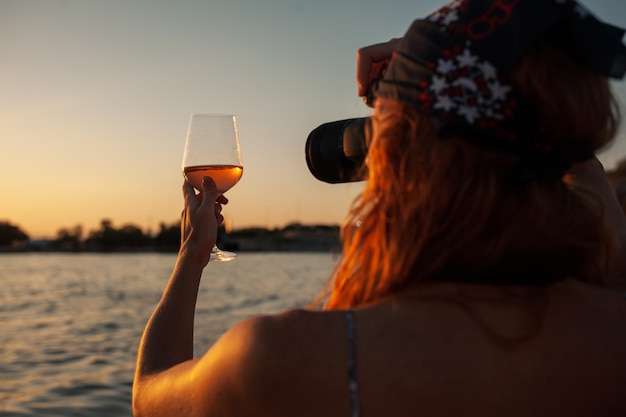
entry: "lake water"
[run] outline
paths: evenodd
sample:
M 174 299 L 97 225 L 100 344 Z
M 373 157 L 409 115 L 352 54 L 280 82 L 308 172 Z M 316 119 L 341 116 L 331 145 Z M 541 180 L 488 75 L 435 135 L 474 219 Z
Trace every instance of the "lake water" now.
M 0 254 L 0 416 L 131 416 L 131 387 L 137 347 L 144 327 L 170 275 L 175 259 L 173 254 L 29 254 Z M 241 253 L 235 261 L 228 263 L 211 263 L 205 271 L 197 305 L 195 341 L 196 355 L 202 354 L 225 330 L 236 322 L 252 315 L 277 312 L 288 308 L 305 306 L 315 298 L 337 261 L 331 254 L 256 254 Z

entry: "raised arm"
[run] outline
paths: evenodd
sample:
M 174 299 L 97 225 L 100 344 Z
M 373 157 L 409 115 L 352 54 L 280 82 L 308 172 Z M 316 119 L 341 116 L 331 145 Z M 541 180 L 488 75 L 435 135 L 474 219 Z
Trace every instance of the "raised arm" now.
M 202 271 L 209 261 L 210 251 L 216 240 L 217 227 L 223 220 L 221 213 L 221 205 L 227 203 L 227 198 L 218 196 L 214 182 L 209 178 L 205 178 L 202 192 L 196 195 L 191 185 L 185 182 L 183 189 L 185 204 L 181 222 L 181 245 L 174 270 L 158 304 L 147 324 L 139 348 L 133 388 L 133 409 L 135 416 L 180 415 L 180 407 L 189 407 L 187 415 L 201 415 L 201 402 L 190 400 L 198 394 L 198 390 L 206 388 L 206 384 L 190 384 L 192 380 L 198 376 L 197 370 L 203 364 L 202 360 L 193 360 L 193 334 L 195 307 Z M 220 372 L 213 372 L 214 378 L 219 377 Z M 214 352 L 213 357 L 224 353 Z

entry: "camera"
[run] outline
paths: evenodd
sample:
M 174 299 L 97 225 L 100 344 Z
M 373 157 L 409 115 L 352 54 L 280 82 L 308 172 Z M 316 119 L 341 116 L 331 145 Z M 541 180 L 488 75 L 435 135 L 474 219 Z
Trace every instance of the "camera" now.
M 323 124 L 311 132 L 307 138 L 305 152 L 308 168 L 315 178 L 321 181 L 333 184 L 360 181 L 367 179 L 367 170 L 364 162 L 371 139 L 371 121 L 369 117 L 340 120 Z
M 333 184 L 366 180 L 368 175 L 365 160 L 372 137 L 371 117 L 365 117 L 340 120 L 323 124 L 312 131 L 307 138 L 305 152 L 308 168 L 315 178 L 321 181 Z M 383 68 L 381 74 L 372 80 L 364 99 L 365 104 L 373 108 L 379 83 L 386 68 Z

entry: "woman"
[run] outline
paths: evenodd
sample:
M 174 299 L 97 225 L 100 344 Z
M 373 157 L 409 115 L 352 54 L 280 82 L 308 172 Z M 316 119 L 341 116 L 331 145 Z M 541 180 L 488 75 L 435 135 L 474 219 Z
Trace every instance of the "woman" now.
M 614 64 L 626 58 L 620 32 L 601 23 L 573 1 L 525 0 L 507 3 L 476 0 L 456 1 L 412 25 L 403 38 L 359 50 L 357 79 L 362 96 L 381 68 L 386 70 L 376 95 L 373 135 L 367 159 L 369 179 L 362 195 L 354 202 L 344 229 L 344 253 L 322 297 L 323 310 L 299 310 L 252 318 L 232 327 L 202 358 L 192 358 L 194 307 L 201 274 L 215 239 L 224 197 L 218 198 L 213 181 L 206 177 L 199 196 L 185 183 L 181 249 L 172 277 L 146 328 L 139 351 L 133 394 L 133 409 L 136 416 L 399 416 L 420 415 L 541 416 L 626 415 L 623 388 L 626 384 L 626 298 L 609 288 L 624 282 L 626 221 L 593 153 L 613 138 L 619 120 L 606 77 L 624 75 Z M 563 39 L 585 39 L 572 49 Z

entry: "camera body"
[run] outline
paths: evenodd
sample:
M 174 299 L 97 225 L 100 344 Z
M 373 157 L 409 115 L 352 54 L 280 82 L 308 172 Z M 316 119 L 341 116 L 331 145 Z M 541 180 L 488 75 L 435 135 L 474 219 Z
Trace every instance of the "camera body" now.
M 305 154 L 308 167 L 313 176 L 321 181 L 333 184 L 360 181 L 367 179 L 367 170 L 364 162 L 371 139 L 371 121 L 369 117 L 347 119 L 326 123 L 319 126 L 310 133 L 306 142 Z
M 307 164 L 310 171 L 318 180 L 333 184 L 366 180 L 368 176 L 365 160 L 372 137 L 371 117 L 346 119 L 322 124 L 312 131 L 307 138 L 305 152 Z M 386 69 L 386 65 L 377 77 L 372 80 L 363 99 L 367 106 L 373 108 L 379 84 Z

